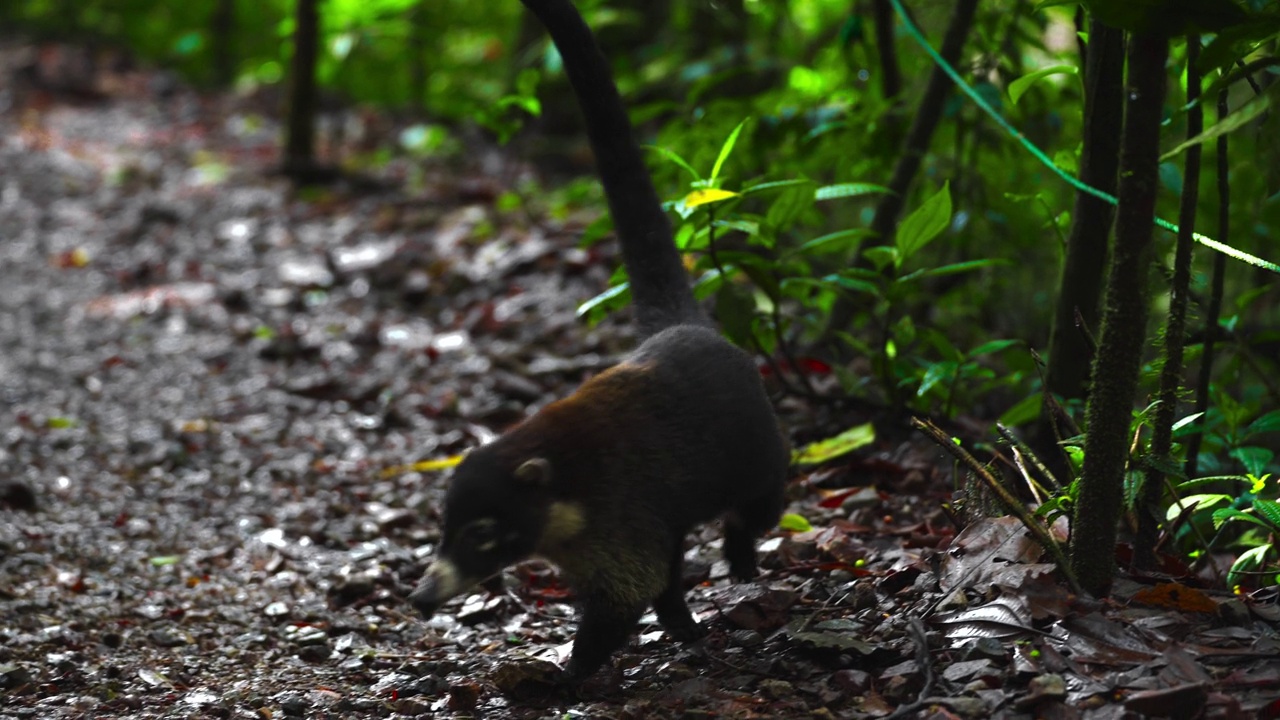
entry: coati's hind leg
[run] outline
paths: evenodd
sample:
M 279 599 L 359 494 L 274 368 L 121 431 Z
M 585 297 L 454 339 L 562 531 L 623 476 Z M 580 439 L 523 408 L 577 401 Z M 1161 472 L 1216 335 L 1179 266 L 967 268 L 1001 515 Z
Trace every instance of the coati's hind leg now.
M 624 644 L 645 610 L 645 605 L 620 605 L 616 599 L 597 592 L 586 596 L 581 603 L 580 618 L 571 656 L 566 672 L 572 681 L 582 680 L 590 676 L 609 659 L 612 653 Z
M 652 603 L 659 621 L 670 636 L 680 642 L 688 642 L 704 636 L 707 631 L 693 617 L 686 602 L 683 584 L 683 543 L 677 540 L 669 561 L 667 583 L 660 595 Z
M 773 494 L 756 497 L 737 504 L 724 517 L 724 555 L 730 566 L 730 573 L 737 580 L 743 582 L 753 579 L 757 573 L 755 543 L 756 539 L 774 527 L 781 517 L 784 501 L 782 489 Z

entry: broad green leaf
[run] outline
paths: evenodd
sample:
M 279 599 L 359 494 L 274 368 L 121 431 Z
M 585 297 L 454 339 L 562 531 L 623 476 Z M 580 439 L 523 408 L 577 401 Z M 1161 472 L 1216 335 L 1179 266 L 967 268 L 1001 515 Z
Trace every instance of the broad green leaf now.
M 1230 451 L 1229 455 L 1242 463 L 1248 474 L 1255 476 L 1261 476 L 1274 458 L 1274 451 L 1267 448 L 1252 446 L 1238 447 Z
M 894 263 L 899 266 L 935 238 L 949 226 L 952 212 L 948 180 L 941 189 L 905 218 L 898 228 L 895 243 L 898 253 Z
M 1188 509 L 1201 510 L 1207 509 L 1224 502 L 1230 503 L 1233 498 L 1229 495 L 1218 493 L 1191 495 L 1182 498 L 1170 505 L 1166 512 L 1166 522 L 1172 522 L 1180 516 Z
M 760 231 L 759 223 L 745 220 L 717 220 L 712 224 L 719 229 L 732 230 L 740 232 L 749 236 L 754 237 L 758 235 Z
M 1273 548 L 1269 542 L 1249 549 L 1241 554 L 1232 565 L 1227 578 L 1229 583 L 1234 586 L 1243 581 L 1243 574 L 1263 566 Z
M 790 228 L 804 211 L 810 208 L 813 203 L 812 194 L 807 192 L 802 188 L 791 188 L 780 193 L 768 210 L 766 216 L 766 223 L 776 229 L 783 230 Z
M 712 181 L 716 180 L 724 163 L 729 156 L 743 128 L 750 118 L 746 118 L 739 123 L 731 133 L 721 148 L 719 155 L 714 165 L 709 179 Z
M 871 194 L 886 194 L 892 192 L 888 187 L 866 183 L 845 183 L 820 187 L 815 190 L 814 197 L 816 201 L 820 201 Z
M 1063 74 L 1078 75 L 1078 66 L 1067 64 L 1046 67 L 1027 74 L 1011 82 L 1008 87 L 1008 93 L 1012 103 L 1016 105 L 1023 94 L 1038 81 L 1046 77 Z
M 693 208 L 725 200 L 731 198 L 739 197 L 738 193 L 721 189 L 713 188 L 706 188 L 694 190 L 684 197 L 681 202 L 688 208 Z
M 1229 114 L 1223 119 L 1194 137 L 1183 142 L 1160 157 L 1160 162 L 1165 162 L 1181 153 L 1191 146 L 1215 140 L 1219 137 L 1232 132 L 1246 125 L 1268 110 L 1269 104 L 1269 96 L 1265 94 L 1255 97 L 1238 110 Z
M 1000 416 L 999 422 L 1005 426 L 1016 427 L 1035 420 L 1039 417 L 1043 400 L 1039 393 L 1030 395 L 1007 410 Z
M 1247 426 L 1243 432 L 1246 438 L 1259 434 L 1280 431 L 1280 410 L 1274 410 L 1256 419 Z
M 1280 532 L 1280 502 L 1272 500 L 1258 498 L 1253 501 L 1253 509 L 1270 525 L 1273 532 Z
M 798 532 L 807 532 L 812 530 L 812 526 L 806 518 L 800 515 L 792 513 L 787 513 L 779 520 L 778 527 L 783 530 Z
M 867 423 L 849 429 L 834 437 L 812 443 L 794 453 L 793 462 L 802 465 L 817 465 L 841 456 L 872 443 L 875 439 L 875 432 L 872 423 Z

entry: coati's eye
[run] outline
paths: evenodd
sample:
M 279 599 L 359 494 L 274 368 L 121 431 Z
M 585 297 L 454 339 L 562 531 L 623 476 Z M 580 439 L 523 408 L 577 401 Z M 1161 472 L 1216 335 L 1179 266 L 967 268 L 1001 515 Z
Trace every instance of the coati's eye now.
M 497 521 L 491 518 L 484 518 L 471 523 L 466 527 L 465 535 L 470 543 L 477 551 L 486 552 L 493 550 L 498 545 L 497 528 Z

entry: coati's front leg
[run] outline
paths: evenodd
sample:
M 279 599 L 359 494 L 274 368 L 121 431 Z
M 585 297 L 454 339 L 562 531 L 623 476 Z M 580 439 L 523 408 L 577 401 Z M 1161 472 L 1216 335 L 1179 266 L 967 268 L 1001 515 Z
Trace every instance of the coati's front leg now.
M 646 608 L 643 604 L 637 605 L 621 603 L 616 599 L 598 591 L 584 597 L 581 602 L 580 618 L 571 656 L 567 669 L 567 679 L 575 683 L 590 676 L 609 659 L 613 652 L 624 644 Z

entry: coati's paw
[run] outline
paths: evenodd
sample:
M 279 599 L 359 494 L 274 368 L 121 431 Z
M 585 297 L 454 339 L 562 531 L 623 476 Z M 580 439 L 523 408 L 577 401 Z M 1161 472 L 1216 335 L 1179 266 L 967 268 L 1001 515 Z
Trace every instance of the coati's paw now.
M 708 632 L 706 627 L 690 618 L 689 623 L 680 623 L 672 625 L 664 624 L 664 629 L 669 636 L 676 641 L 684 643 L 696 641 L 706 636 Z

